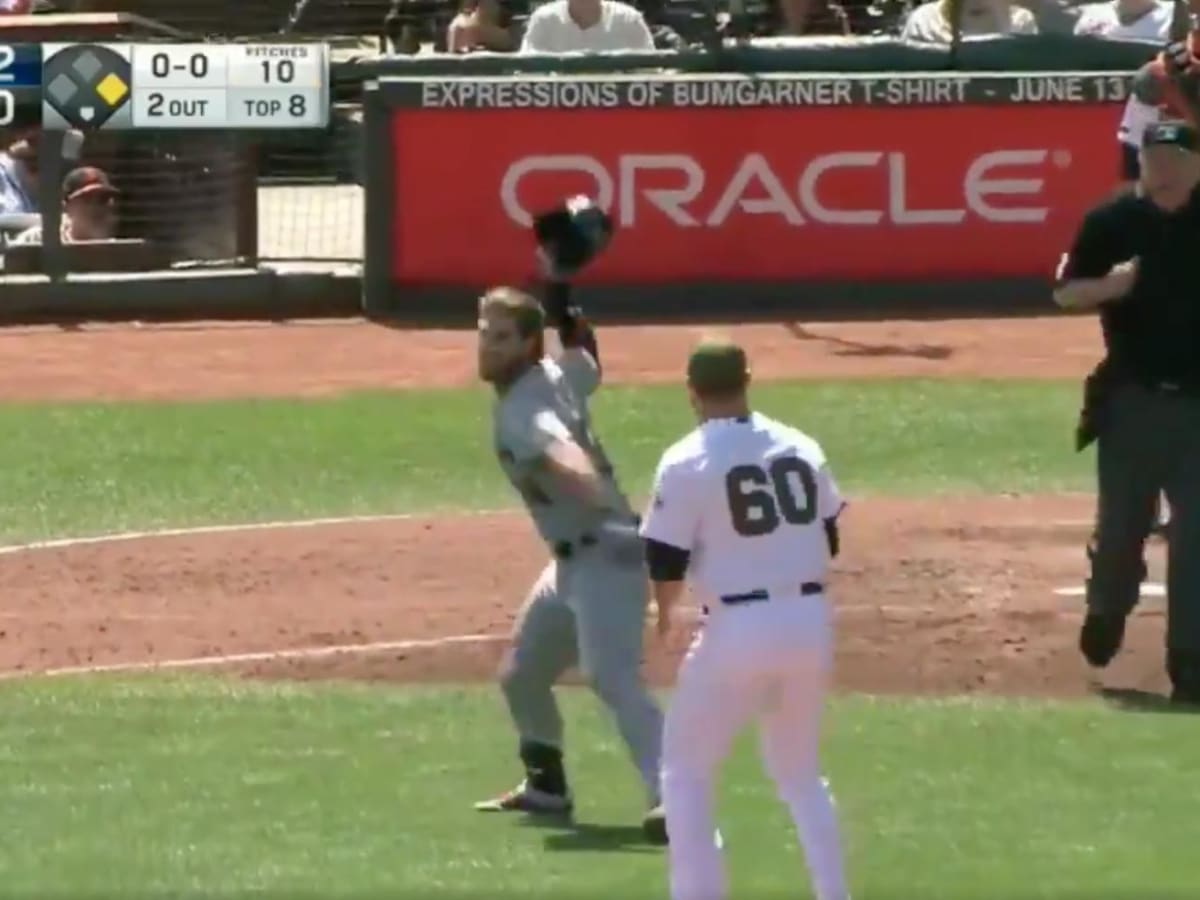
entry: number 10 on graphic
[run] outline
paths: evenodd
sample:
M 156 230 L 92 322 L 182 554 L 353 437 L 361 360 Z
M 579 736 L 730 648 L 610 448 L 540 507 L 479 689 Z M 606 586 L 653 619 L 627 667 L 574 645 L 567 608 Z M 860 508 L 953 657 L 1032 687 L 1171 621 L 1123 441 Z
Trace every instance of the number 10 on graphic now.
M 321 45 L 236 45 L 229 48 L 229 86 L 228 107 L 231 127 L 322 127 L 327 123 L 328 93 L 328 62 L 326 48 Z

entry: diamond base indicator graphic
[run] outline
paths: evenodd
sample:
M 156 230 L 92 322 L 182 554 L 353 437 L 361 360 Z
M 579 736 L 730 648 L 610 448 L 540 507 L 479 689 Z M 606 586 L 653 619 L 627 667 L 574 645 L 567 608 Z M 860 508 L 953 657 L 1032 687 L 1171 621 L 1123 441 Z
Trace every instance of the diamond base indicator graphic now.
M 126 96 L 129 92 L 129 88 L 121 78 L 115 74 L 109 73 L 96 87 L 96 93 L 111 107 L 116 107 Z
M 44 101 L 68 126 L 82 130 L 93 130 L 101 127 L 119 113 L 126 109 L 131 90 L 131 66 L 127 57 L 105 45 L 80 44 L 66 46 L 47 56 L 43 66 Z

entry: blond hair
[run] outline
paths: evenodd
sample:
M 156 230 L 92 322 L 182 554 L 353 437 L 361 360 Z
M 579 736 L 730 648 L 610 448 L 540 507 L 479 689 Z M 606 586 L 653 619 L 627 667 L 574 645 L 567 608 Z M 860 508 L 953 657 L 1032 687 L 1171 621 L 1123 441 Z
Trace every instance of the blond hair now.
M 530 294 L 510 286 L 500 286 L 489 289 L 480 299 L 479 304 L 480 314 L 496 309 L 513 321 L 521 337 L 529 337 L 542 331 L 545 326 L 544 312 L 538 300 Z
M 513 322 L 520 338 L 536 338 L 534 348 L 537 359 L 544 354 L 543 333 L 545 326 L 545 316 L 543 308 L 537 298 L 527 292 L 508 286 L 500 286 L 489 289 L 479 300 L 479 312 L 481 316 L 493 310 Z

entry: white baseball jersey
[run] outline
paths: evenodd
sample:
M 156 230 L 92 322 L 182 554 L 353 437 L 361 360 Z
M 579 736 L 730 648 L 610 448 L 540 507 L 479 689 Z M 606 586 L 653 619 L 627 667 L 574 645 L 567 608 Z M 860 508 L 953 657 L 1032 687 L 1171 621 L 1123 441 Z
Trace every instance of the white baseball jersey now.
M 1119 142 L 1132 147 L 1139 147 L 1145 130 L 1150 125 L 1160 120 L 1161 116 L 1159 108 L 1139 100 L 1135 95 L 1131 94 L 1127 100 L 1118 129 L 1117 135 Z
M 521 53 L 542 53 L 651 51 L 655 49 L 652 35 L 642 13 L 637 8 L 619 0 L 601 0 L 601 17 L 597 23 L 586 29 L 580 28 L 570 14 L 566 0 L 552 0 L 536 8 L 530 15 L 521 47 Z
M 653 497 L 641 528 L 642 536 L 692 552 L 689 575 L 694 590 L 707 601 L 760 590 L 797 590 L 802 583 L 824 580 L 829 562 L 829 548 L 823 520 L 835 517 L 844 505 L 820 444 L 806 434 L 756 412 L 747 418 L 709 420 L 664 452 L 656 474 Z
M 1133 21 L 1121 22 L 1116 2 L 1089 3 L 1081 6 L 1074 30 L 1076 35 L 1092 35 L 1117 40 L 1142 40 L 1161 45 L 1169 40 L 1170 27 L 1173 17 L 1173 3 L 1159 0 L 1142 16 Z
M 832 614 L 825 596 L 802 596 L 801 584 L 823 581 L 830 559 L 824 520 L 839 514 L 843 504 L 821 447 L 808 435 L 757 413 L 741 419 L 709 420 L 667 450 L 659 464 L 654 491 L 642 528 L 642 536 L 691 551 L 690 584 L 708 608 L 709 620 L 695 635 L 680 667 L 663 732 L 662 787 L 668 834 L 669 887 L 672 900 L 741 897 L 739 890 L 730 891 L 720 847 L 714 840 L 713 788 L 720 765 L 738 732 L 756 720 L 764 763 L 803 843 L 814 896 L 820 900 L 848 900 L 834 801 L 818 767 L 821 713 L 832 664 Z M 748 605 L 727 606 L 718 599 L 730 595 L 756 595 Z

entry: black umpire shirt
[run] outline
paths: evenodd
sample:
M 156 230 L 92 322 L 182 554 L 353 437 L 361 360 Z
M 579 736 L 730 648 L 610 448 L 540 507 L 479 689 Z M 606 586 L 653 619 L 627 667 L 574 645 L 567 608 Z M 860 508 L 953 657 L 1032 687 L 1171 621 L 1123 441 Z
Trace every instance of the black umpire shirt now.
M 1084 219 L 1070 251 L 1062 279 L 1102 278 L 1117 264 L 1139 257 L 1138 275 L 1128 296 L 1100 305 L 1099 312 L 1108 357 L 1117 378 L 1151 384 L 1167 382 L 1200 390 L 1200 189 L 1194 192 L 1186 206 L 1175 213 L 1166 213 L 1128 187 L 1092 209 Z

